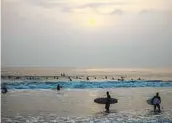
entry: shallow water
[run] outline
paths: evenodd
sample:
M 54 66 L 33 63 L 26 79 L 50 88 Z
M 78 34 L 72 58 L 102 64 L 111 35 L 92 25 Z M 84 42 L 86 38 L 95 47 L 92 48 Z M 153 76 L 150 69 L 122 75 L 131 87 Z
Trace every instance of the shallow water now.
M 169 110 L 169 111 L 158 113 L 156 114 L 151 111 L 147 110 L 144 111 L 143 111 L 135 112 L 137 111 L 123 112 L 111 113 L 107 114 L 102 112 L 100 112 L 94 115 L 90 116 L 81 117 L 77 116 L 69 117 L 60 117 L 56 114 L 42 113 L 41 112 L 39 116 L 33 116 L 31 115 L 27 116 L 23 116 L 19 114 L 13 117 L 3 117 L 2 119 L 2 123 L 12 123 L 16 122 L 17 123 L 19 122 L 24 123 L 22 122 L 31 123 L 35 123 L 39 122 L 44 123 L 87 123 L 85 122 L 92 123 L 171 123 L 172 121 L 172 115 L 171 117 L 172 111 Z
M 2 123 L 11 123 L 15 122 L 24 123 L 22 122 L 31 123 L 38 123 L 36 122 L 45 123 L 49 123 L 49 122 L 53 123 L 57 122 L 64 123 L 86 123 L 84 122 L 93 123 L 138 123 L 168 123 L 172 122 L 172 97 L 171 99 L 172 91 L 172 87 L 166 88 L 160 88 L 142 87 L 140 88 L 120 88 L 112 89 L 114 88 L 108 89 L 110 88 L 102 89 L 65 89 L 58 92 L 54 90 L 43 89 L 39 90 L 35 89 L 34 90 L 30 89 L 28 90 L 24 89 L 14 90 L 9 91 L 9 93 L 2 95 Z M 106 91 L 109 91 L 111 96 L 117 98 L 119 103 L 111 105 L 111 113 L 107 115 L 104 111 L 104 105 L 100 105 L 93 102 L 94 98 L 99 97 L 106 97 Z M 154 95 L 157 92 L 159 92 L 162 99 L 162 106 L 163 108 L 161 113 L 154 113 L 152 106 L 147 104 L 146 100 Z

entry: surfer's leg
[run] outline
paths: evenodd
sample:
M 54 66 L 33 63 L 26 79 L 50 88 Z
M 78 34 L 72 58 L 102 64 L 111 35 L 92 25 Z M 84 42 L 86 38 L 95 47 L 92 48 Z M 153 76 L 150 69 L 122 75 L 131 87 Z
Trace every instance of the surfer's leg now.
M 156 105 L 154 105 L 154 113 L 156 110 Z
M 105 107 L 107 113 L 107 104 L 105 104 Z
M 159 113 L 161 111 L 160 106 L 161 105 L 157 104 L 158 110 Z
M 109 110 L 110 104 L 107 104 L 106 111 L 108 114 L 109 112 Z
M 109 109 L 107 107 L 106 112 L 107 113 L 109 113 Z
M 108 105 L 106 103 L 105 107 L 107 113 L 108 111 Z

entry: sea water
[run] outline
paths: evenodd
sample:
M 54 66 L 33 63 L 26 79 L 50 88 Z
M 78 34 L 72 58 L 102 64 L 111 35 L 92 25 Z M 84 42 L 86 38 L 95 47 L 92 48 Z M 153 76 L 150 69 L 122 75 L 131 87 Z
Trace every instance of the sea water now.
M 98 82 L 90 81 L 71 81 L 73 82 L 62 81 L 58 82 L 60 81 L 43 81 L 43 82 L 38 80 L 26 81 L 27 80 L 19 81 L 12 81 L 9 80 L 5 81 L 6 85 L 7 85 L 8 89 L 47 89 L 56 88 L 56 87 L 58 84 L 64 88 L 77 89 L 95 88 L 122 88 L 139 87 L 172 87 L 172 81 L 162 81 L 158 80 L 140 81 L 106 81 L 106 80 L 102 82 L 96 81 Z
M 8 94 L 2 94 L 2 117 L 1 119 L 3 123 L 38 123 L 36 122 L 45 123 L 109 123 L 172 123 L 172 82 L 160 81 L 114 81 L 92 82 L 91 81 L 73 82 L 62 81 L 44 82 L 37 80 L 25 81 L 27 80 L 17 81 L 5 80 L 6 85 L 9 90 Z M 93 98 L 99 97 L 106 96 L 106 91 L 110 91 L 111 97 L 116 97 L 119 101 L 119 103 L 111 106 L 111 113 L 108 114 L 104 112 L 104 105 L 100 105 L 93 102 Z M 159 92 L 162 99 L 162 104 L 163 108 L 161 113 L 153 113 L 153 107 L 146 103 L 146 99 L 154 95 L 157 92 Z M 60 84 L 64 88 L 59 92 L 56 91 L 51 88 L 56 88 L 57 84 Z

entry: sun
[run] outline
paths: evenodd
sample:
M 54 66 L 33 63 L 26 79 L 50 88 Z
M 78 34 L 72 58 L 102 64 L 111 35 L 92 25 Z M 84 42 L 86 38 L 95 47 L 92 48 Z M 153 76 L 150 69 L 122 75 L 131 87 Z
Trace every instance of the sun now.
M 96 25 L 96 20 L 94 18 L 90 18 L 89 21 L 89 25 L 92 26 Z

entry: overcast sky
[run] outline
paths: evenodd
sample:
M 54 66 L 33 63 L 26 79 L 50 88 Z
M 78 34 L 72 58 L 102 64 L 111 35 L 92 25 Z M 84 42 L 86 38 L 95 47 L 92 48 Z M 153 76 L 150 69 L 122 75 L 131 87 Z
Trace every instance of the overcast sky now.
M 2 48 L 2 66 L 15 67 L 96 67 L 144 67 L 172 67 L 172 0 L 2 0 L 2 40 L 1 44 Z

